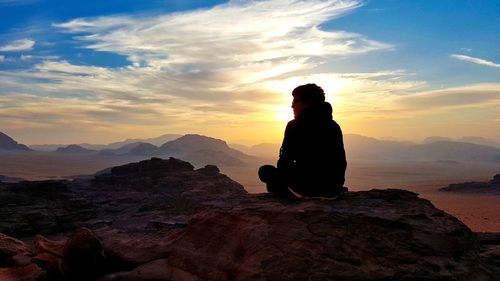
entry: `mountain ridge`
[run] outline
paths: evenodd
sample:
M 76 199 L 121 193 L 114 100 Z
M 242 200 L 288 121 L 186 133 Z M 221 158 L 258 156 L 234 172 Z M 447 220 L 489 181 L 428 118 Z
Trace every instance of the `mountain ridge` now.
M 13 151 L 31 151 L 31 149 L 27 146 L 23 144 L 21 144 L 17 142 L 12 138 L 6 134 L 2 132 L 0 132 L 0 150 Z
M 353 134 L 347 134 L 343 136 L 347 157 L 352 160 L 403 161 L 437 161 L 441 163 L 462 162 L 500 162 L 500 149 L 493 146 L 451 140 L 441 137 L 430 137 L 422 144 L 400 141 L 384 140 Z M 246 146 L 235 144 L 228 145 L 226 141 L 206 136 L 194 134 L 189 134 L 167 141 L 159 146 L 144 142 L 129 143 L 132 139 L 126 141 L 113 143 L 113 145 L 124 144 L 117 148 L 100 150 L 100 154 L 111 156 L 115 155 L 146 156 L 171 156 L 183 158 L 198 165 L 210 164 L 229 165 L 244 165 L 245 161 L 251 159 L 255 156 L 269 158 L 277 158 L 279 153 L 279 144 L 259 144 L 252 146 Z M 156 140 L 167 139 L 176 135 L 166 134 L 154 139 Z M 466 139 L 473 139 L 487 140 L 478 137 L 467 137 Z M 95 153 L 92 151 L 85 151 L 81 149 L 80 153 Z M 207 163 L 211 158 L 213 163 Z M 16 141 L 10 139 L 11 143 Z M 134 147 L 141 145 L 138 149 Z
M 161 145 L 168 141 L 181 137 L 183 135 L 177 134 L 164 134 L 158 137 L 150 138 L 133 138 L 107 144 L 97 144 L 81 143 L 75 144 L 87 149 L 98 150 L 110 149 L 111 150 L 120 148 L 128 144 L 134 143 L 141 142 L 149 143 L 157 146 Z M 55 151 L 57 148 L 66 146 L 69 144 L 35 144 L 28 146 L 34 150 L 45 151 Z

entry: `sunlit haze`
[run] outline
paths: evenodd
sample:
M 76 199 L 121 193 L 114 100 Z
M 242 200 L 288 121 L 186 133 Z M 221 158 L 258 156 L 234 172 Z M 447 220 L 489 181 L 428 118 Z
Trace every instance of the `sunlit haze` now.
M 142 1 L 124 0 L 120 1 L 0 0 L 0 130 L 24 144 L 60 143 L 107 143 L 128 138 L 148 138 L 170 133 L 180 134 L 195 133 L 216 137 L 233 143 L 254 144 L 268 142 L 280 142 L 286 122 L 293 117 L 291 106 L 293 88 L 303 83 L 316 83 L 324 88 L 327 100 L 332 104 L 334 117 L 346 134 L 352 133 L 381 138 L 389 137 L 404 140 L 420 140 L 429 136 L 459 137 L 478 136 L 500 141 L 500 18 L 500 2 L 457 0 L 426 1 L 386 0 L 368 1 L 346 0 L 193 1 L 161 0 Z

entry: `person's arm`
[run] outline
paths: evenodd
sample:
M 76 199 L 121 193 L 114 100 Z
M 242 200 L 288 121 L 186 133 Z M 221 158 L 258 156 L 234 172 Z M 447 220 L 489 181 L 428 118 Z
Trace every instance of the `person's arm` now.
M 339 127 L 337 123 L 336 125 L 335 123 L 336 127 L 334 138 L 335 148 L 336 148 L 334 153 L 335 157 L 335 167 L 338 167 L 335 169 L 336 173 L 335 177 L 339 182 L 335 183 L 342 187 L 345 181 L 345 173 L 347 165 L 346 157 L 343 140 L 343 135 L 340 126 Z
M 293 120 L 288 123 L 286 128 L 283 141 L 280 149 L 278 162 L 277 163 L 277 167 L 279 172 L 284 175 L 290 175 L 293 170 L 294 164 L 293 141 L 293 136 L 294 122 Z

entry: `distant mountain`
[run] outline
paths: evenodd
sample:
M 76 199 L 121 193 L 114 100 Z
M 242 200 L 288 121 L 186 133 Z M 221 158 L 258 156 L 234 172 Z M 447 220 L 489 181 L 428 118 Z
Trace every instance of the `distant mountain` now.
M 240 151 L 246 154 L 253 155 L 250 151 L 251 147 L 247 145 L 232 143 L 227 145 L 232 148 Z
M 119 148 L 115 149 L 104 149 L 100 150 L 99 154 L 112 155 L 117 155 L 128 154 L 132 149 L 141 144 L 140 142 L 135 142 L 137 143 L 132 143 L 126 144 Z
M 165 134 L 158 137 L 153 138 L 139 139 L 128 139 L 123 141 L 106 144 L 96 144 L 82 143 L 76 144 L 84 148 L 92 150 L 112 150 L 121 148 L 126 145 L 130 144 L 139 143 L 149 143 L 154 145 L 159 146 L 167 142 L 178 138 L 183 135 L 171 134 Z M 67 145 L 63 144 L 36 144 L 34 145 L 30 145 L 30 148 L 35 150 L 42 151 L 54 151 L 58 148 Z M 106 155 L 106 152 L 102 153 Z
M 496 162 L 500 162 L 500 151 L 495 157 L 494 155 L 493 161 Z
M 158 147 L 152 144 L 148 143 L 139 143 L 129 151 L 129 154 L 134 155 L 138 155 L 147 156 L 155 154 L 158 149 Z
M 58 148 L 66 146 L 68 144 L 32 144 L 34 145 L 29 145 L 29 149 L 30 148 L 33 150 L 39 151 L 52 152 L 57 150 Z
M 486 162 L 500 162 L 500 149 L 496 147 L 466 142 L 453 141 L 448 138 L 435 136 L 424 139 L 424 144 L 419 144 L 412 142 L 404 141 L 382 140 L 355 134 L 344 134 L 344 145 L 346 152 L 347 159 L 366 160 L 411 161 L 438 161 L 441 163 L 449 163 L 459 164 L 459 162 L 481 161 Z M 263 157 L 278 157 L 280 144 L 263 144 L 252 146 L 248 146 L 232 144 L 232 146 L 248 154 Z M 482 138 L 471 137 L 463 139 L 475 140 L 478 141 Z
M 453 139 L 448 137 L 436 136 L 432 136 L 424 139 L 423 142 L 425 144 L 437 142 L 442 141 L 449 141 L 456 142 L 469 143 L 482 145 L 491 146 L 498 148 L 500 148 L 500 141 L 476 136 L 465 136 L 457 139 Z
M 52 152 L 54 152 L 59 148 L 68 146 L 68 144 L 32 144 L 34 145 L 29 145 L 30 148 L 37 151 Z M 79 144 L 74 144 L 86 149 L 93 150 L 100 150 L 107 149 L 108 145 L 102 144 L 95 144 L 81 143 L 77 143 Z
M 353 134 L 346 134 L 344 137 L 344 145 L 346 152 L 347 159 L 359 159 L 382 160 L 400 160 L 411 157 L 407 153 L 408 149 L 415 144 L 410 142 L 404 142 L 381 140 L 369 137 Z
M 130 143 L 116 149 L 104 149 L 100 151 L 99 150 L 99 154 L 104 155 L 127 155 L 146 156 L 150 156 L 155 154 L 155 153 L 158 149 L 158 147 L 149 143 L 143 142 L 133 142 L 135 143 Z
M 0 133 L 0 150 L 13 151 L 31 151 L 31 149 L 25 145 L 24 144 L 20 144 L 13 139 L 7 135 L 1 132 Z
M 147 143 L 152 144 L 156 146 L 160 146 L 164 144 L 169 141 L 171 141 L 177 139 L 183 135 L 173 134 L 165 134 L 158 137 L 153 138 L 139 139 L 128 139 L 124 141 L 117 142 L 106 145 L 106 149 L 117 149 L 122 147 L 125 145 L 135 143 Z
M 280 144 L 276 143 L 262 143 L 257 145 L 249 146 L 238 144 L 230 144 L 230 146 L 247 154 L 262 157 L 278 157 L 280 148 Z
M 232 156 L 225 152 L 216 150 L 195 150 L 188 153 L 182 156 L 183 159 L 192 163 L 197 166 L 203 166 L 209 164 L 215 164 L 225 166 L 243 166 L 246 164 L 242 160 L 236 157 Z
M 494 140 L 481 137 L 473 136 L 467 136 L 459 139 L 458 140 L 458 141 L 470 143 L 479 144 L 489 146 L 493 146 L 499 148 L 500 148 L 500 142 Z
M 452 139 L 447 137 L 437 136 L 431 136 L 424 139 L 423 142 L 425 144 L 441 141 L 452 141 Z
M 78 145 L 73 144 L 67 146 L 58 148 L 55 152 L 57 153 L 76 154 L 89 154 L 98 153 L 96 152 L 98 151 L 94 150 L 87 149 Z
M 204 150 L 221 151 L 226 153 L 229 155 L 240 158 L 250 158 L 250 156 L 245 154 L 242 152 L 235 149 L 230 148 L 225 141 L 205 136 L 194 134 L 187 134 L 175 140 L 166 143 L 159 147 L 157 153 L 167 155 L 176 155 L 183 154 L 199 150 Z
M 155 155 L 177 157 L 181 159 L 185 159 L 193 162 L 203 164 L 232 165 L 236 164 L 239 165 L 243 163 L 242 159 L 249 159 L 253 157 L 235 149 L 229 147 L 225 141 L 205 136 L 193 134 L 188 134 L 177 139 L 166 143 L 159 147 L 155 154 Z
M 152 144 L 143 142 L 134 142 L 136 143 L 132 143 L 126 144 L 119 148 L 115 149 L 105 149 L 100 151 L 99 154 L 104 155 L 138 155 L 149 156 L 154 155 L 158 147 Z
M 412 146 L 409 151 L 409 155 L 411 159 L 424 160 L 444 160 L 467 161 L 495 161 L 496 156 L 500 153 L 500 149 L 494 147 L 470 143 L 451 141 L 439 141 L 432 143 Z
M 500 149 L 495 147 L 463 142 L 451 141 L 437 141 L 429 143 L 419 144 L 408 142 L 384 141 L 373 138 L 349 134 L 344 136 L 344 141 L 347 157 L 349 159 L 384 160 L 404 160 L 427 161 L 463 161 L 467 162 L 472 161 L 495 162 L 499 162 Z M 433 137 L 426 140 L 437 139 L 442 139 L 439 137 Z

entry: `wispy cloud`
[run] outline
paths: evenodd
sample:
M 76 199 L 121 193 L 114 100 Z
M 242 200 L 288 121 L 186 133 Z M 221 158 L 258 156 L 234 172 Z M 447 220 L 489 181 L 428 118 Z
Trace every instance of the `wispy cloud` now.
M 219 67 L 236 65 L 241 66 L 250 62 L 296 57 L 344 56 L 391 48 L 391 45 L 368 39 L 359 34 L 342 31 L 325 31 L 318 28 L 322 23 L 341 16 L 361 6 L 360 1 L 309 1 L 277 0 L 275 1 L 233 1 L 211 9 L 141 18 L 123 17 L 104 17 L 92 19 L 78 19 L 54 25 L 69 32 L 82 33 L 77 39 L 86 42 L 88 47 L 96 50 L 114 52 L 128 56 L 130 61 L 155 67 L 174 67 L 178 64 L 196 64 L 200 67 L 208 63 Z
M 500 106 L 500 84 L 496 83 L 490 84 L 479 84 L 456 87 L 424 92 L 413 95 L 401 97 L 397 99 L 397 102 L 407 108 L 412 108 L 413 110 L 426 111 L 438 109 L 448 109 L 468 107 L 476 107 L 484 105 Z
M 6 52 L 9 51 L 20 51 L 31 50 L 35 44 L 35 41 L 34 41 L 30 39 L 21 39 L 12 42 L 6 45 L 0 46 L 0 51 Z
M 28 61 L 34 58 L 33 57 L 32 55 L 21 55 L 20 58 L 22 61 Z
M 5 56 L 1 55 L 0 56 L 0 62 L 4 61 L 5 60 Z
M 479 58 L 463 55 L 453 54 L 452 53 L 451 57 L 458 60 L 469 62 L 481 65 L 483 65 L 491 67 L 500 68 L 500 64 L 490 61 Z

